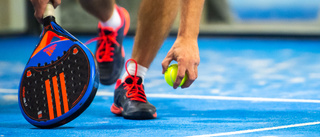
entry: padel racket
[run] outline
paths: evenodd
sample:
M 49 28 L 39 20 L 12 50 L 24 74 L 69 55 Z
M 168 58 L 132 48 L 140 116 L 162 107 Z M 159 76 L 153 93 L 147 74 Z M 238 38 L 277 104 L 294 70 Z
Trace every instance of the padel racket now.
M 55 18 L 53 14 L 54 10 L 52 3 L 49 3 L 44 14 L 43 23 L 43 30 L 39 42 L 31 56 L 25 68 L 20 82 L 19 93 L 19 105 L 23 115 L 29 123 L 40 128 L 51 128 L 59 126 L 69 122 L 81 114 L 91 103 L 96 93 L 99 83 L 99 76 L 93 55 L 89 49 L 73 36 L 61 27 L 55 22 Z

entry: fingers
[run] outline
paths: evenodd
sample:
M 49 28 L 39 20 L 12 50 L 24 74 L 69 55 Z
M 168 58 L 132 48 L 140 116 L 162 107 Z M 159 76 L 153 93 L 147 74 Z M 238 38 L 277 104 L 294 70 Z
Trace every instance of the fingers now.
M 35 18 L 37 19 L 39 23 L 42 23 L 43 15 L 46 9 L 46 7 L 49 2 L 49 0 L 30 0 L 33 6 L 35 11 L 34 14 Z M 54 3 L 53 4 L 54 8 L 55 8 L 59 5 L 61 4 L 61 0 L 52 0 L 50 1 Z
M 197 68 L 200 62 L 199 51 L 198 47 L 197 40 L 193 39 L 177 38 L 177 39 L 169 51 L 165 59 L 163 60 L 162 65 L 163 70 L 162 73 L 165 73 L 171 61 L 174 60 L 178 62 L 178 70 L 175 82 L 173 83 L 173 87 L 174 89 L 178 88 L 182 80 L 187 73 L 188 77 L 185 82 L 182 86 L 182 88 L 186 88 L 188 87 L 194 82 L 198 75 L 198 70 Z
M 42 20 L 44 12 L 46 8 L 47 3 L 46 3 L 42 1 L 35 0 L 31 0 L 32 3 L 35 11 L 34 14 L 35 18 L 37 19 L 39 23 L 42 23 Z
M 53 4 L 54 8 L 55 8 L 61 4 L 61 0 L 53 0 Z
M 174 59 L 170 57 L 172 56 L 167 55 L 167 57 L 164 57 L 166 58 L 162 61 L 161 66 L 162 64 L 162 74 L 164 74 L 168 67 L 170 63 L 170 62 Z
M 197 65 L 191 65 L 186 71 L 187 76 L 188 74 L 188 79 L 186 81 L 181 87 L 182 88 L 186 88 L 188 87 L 197 79 L 198 75 Z
M 178 86 L 179 87 L 180 84 L 185 75 L 186 69 L 186 65 L 184 61 L 182 60 L 184 59 L 180 59 L 179 61 L 178 59 L 178 70 L 176 79 L 173 85 L 173 87 L 175 90 Z
M 178 66 L 178 68 L 185 64 L 187 65 L 184 66 L 185 70 L 184 73 L 188 75 L 188 76 L 185 82 L 181 87 L 182 88 L 186 88 L 188 87 L 197 79 L 198 75 L 198 69 L 197 69 L 199 62 L 197 59 L 191 59 L 189 60 L 181 60 L 186 62 L 184 63 L 180 63 L 183 65 Z M 182 72 L 177 72 L 181 75 L 182 75 Z

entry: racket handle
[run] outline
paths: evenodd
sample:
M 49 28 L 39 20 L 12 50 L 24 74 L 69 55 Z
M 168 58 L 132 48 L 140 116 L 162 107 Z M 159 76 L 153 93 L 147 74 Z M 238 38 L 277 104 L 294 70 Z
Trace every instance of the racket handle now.
M 54 7 L 51 1 L 50 0 L 46 7 L 45 11 L 43 15 L 43 19 L 49 16 L 54 16 Z

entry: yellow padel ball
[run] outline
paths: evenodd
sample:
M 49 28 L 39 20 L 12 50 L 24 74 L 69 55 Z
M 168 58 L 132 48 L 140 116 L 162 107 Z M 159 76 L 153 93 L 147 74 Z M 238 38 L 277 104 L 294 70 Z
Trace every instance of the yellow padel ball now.
M 169 66 L 164 75 L 166 81 L 169 85 L 173 87 L 173 85 L 176 79 L 178 70 L 178 66 L 177 64 L 173 64 Z M 188 78 L 187 74 L 186 73 L 179 86 L 180 88 L 185 82 Z

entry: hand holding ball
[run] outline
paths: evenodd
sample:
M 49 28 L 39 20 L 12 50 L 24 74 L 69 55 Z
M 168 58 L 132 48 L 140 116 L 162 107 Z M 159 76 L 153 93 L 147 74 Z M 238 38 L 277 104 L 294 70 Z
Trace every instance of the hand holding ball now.
M 165 79 L 168 84 L 173 87 L 173 85 L 177 77 L 178 70 L 178 66 L 177 64 L 173 64 L 171 65 L 170 65 L 164 74 Z M 183 85 L 188 78 L 187 74 L 185 74 L 185 75 L 181 82 L 179 86 L 180 88 Z

